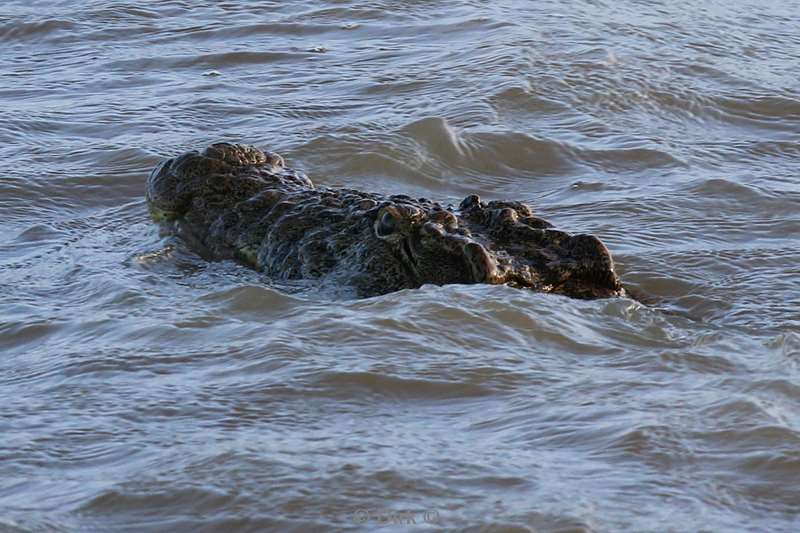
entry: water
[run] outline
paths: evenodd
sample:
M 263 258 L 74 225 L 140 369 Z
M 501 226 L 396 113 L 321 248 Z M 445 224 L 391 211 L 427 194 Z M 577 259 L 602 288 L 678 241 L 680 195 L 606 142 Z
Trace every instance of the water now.
M 0 7 L 0 294 L 0 531 L 696 531 L 797 531 L 800 527 L 800 238 L 800 96 L 796 74 L 800 46 L 796 1 L 613 2 L 435 1 L 158 2 L 5 0 Z M 232 263 L 206 263 L 149 222 L 143 198 L 145 176 L 160 159 L 219 140 L 243 141 L 276 151 L 318 183 L 457 201 L 466 194 L 521 200 L 564 229 L 597 233 L 614 253 L 622 280 L 636 298 L 586 302 L 493 286 L 430 286 L 366 300 L 343 300 L 301 284 L 282 286 Z

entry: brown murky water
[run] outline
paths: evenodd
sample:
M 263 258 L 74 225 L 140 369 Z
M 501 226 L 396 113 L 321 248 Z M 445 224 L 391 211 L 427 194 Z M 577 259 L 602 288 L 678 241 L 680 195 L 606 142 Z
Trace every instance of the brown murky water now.
M 439 1 L 156 2 L 4 0 L 0 6 L 0 477 L 0 531 L 621 531 L 799 531 L 800 525 L 800 36 L 799 2 Z M 367 300 L 340 300 L 302 285 L 282 286 L 232 263 L 206 263 L 149 223 L 142 194 L 146 175 L 159 159 L 218 140 L 245 141 L 280 153 L 317 182 L 457 201 L 466 194 L 523 200 L 564 229 L 597 233 L 613 250 L 624 282 L 641 300 L 578 301 L 495 286 L 430 286 Z

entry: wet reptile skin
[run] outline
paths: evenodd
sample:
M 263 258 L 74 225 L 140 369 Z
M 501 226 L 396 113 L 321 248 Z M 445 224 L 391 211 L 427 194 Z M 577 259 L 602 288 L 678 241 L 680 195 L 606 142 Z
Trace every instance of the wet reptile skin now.
M 217 143 L 200 152 L 192 151 L 159 164 L 147 181 L 147 200 L 152 217 L 208 260 L 233 259 L 279 279 L 316 279 L 352 287 L 358 297 L 369 297 L 425 284 L 474 283 L 504 284 L 581 298 L 615 297 L 624 294 L 608 250 L 598 238 L 590 235 L 573 235 L 555 229 L 546 221 L 534 216 L 528 205 L 510 201 L 482 202 L 476 195 L 466 197 L 457 208 L 402 195 L 387 196 L 350 189 L 315 187 L 305 175 L 285 167 L 282 157 L 247 145 Z

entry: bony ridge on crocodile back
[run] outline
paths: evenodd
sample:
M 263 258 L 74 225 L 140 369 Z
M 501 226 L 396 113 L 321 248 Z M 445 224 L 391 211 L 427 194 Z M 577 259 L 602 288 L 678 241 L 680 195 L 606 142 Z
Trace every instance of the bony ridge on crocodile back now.
M 279 279 L 311 278 L 351 286 L 360 298 L 428 284 L 471 283 L 501 284 L 581 298 L 601 298 L 624 295 L 608 249 L 595 235 L 573 235 L 553 228 L 549 222 L 535 216 L 527 205 L 511 201 L 482 201 L 476 195 L 466 197 L 457 208 L 403 195 L 388 196 L 349 189 L 317 187 L 302 173 L 286 168 L 281 156 L 242 144 L 216 143 L 201 152 L 193 151 L 162 162 L 151 174 L 147 183 L 147 200 L 151 216 L 206 259 L 234 259 Z

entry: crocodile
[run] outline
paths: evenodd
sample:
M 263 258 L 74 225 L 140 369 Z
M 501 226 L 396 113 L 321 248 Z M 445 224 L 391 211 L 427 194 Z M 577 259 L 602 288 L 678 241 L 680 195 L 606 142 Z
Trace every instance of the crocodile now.
M 405 195 L 385 195 L 352 189 L 315 186 L 304 173 L 288 168 L 280 155 L 242 144 L 215 143 L 200 151 L 191 151 L 159 163 L 147 180 L 146 197 L 150 216 L 171 234 L 178 236 L 205 260 L 234 260 L 281 280 L 313 279 L 347 286 L 357 298 L 370 297 L 429 284 L 501 284 L 584 299 L 613 297 L 625 295 L 607 247 L 595 235 L 564 233 L 533 213 L 528 205 L 515 201 L 483 201 L 476 195 L 469 195 L 456 207 Z

